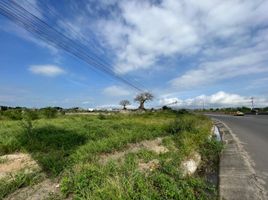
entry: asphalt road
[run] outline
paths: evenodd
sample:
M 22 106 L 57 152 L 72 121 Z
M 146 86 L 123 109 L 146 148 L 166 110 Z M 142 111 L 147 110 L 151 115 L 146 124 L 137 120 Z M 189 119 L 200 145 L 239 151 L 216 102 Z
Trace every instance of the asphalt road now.
M 225 123 L 240 140 L 248 154 L 255 164 L 254 168 L 257 174 L 261 179 L 265 181 L 264 186 L 268 192 L 268 115 L 253 115 L 241 116 L 219 115 L 208 115 L 215 118 Z

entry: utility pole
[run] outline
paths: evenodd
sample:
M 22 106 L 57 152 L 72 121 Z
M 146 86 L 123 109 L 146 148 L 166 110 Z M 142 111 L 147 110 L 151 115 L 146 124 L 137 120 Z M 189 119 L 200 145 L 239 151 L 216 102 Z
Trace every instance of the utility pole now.
M 255 109 L 254 108 L 254 97 L 249 98 L 251 99 L 251 110 Z
M 204 101 L 202 101 L 203 105 L 203 112 L 205 109 L 205 98 L 204 96 L 202 100 Z

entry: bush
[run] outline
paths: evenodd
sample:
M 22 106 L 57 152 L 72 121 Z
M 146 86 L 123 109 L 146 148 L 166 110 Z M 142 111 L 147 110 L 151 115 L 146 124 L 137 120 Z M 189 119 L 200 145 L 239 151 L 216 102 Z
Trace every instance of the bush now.
M 18 109 L 9 109 L 11 110 L 7 110 L 3 112 L 3 116 L 4 116 L 9 119 L 14 120 L 21 120 L 22 118 L 22 111 Z
M 25 110 L 23 113 L 22 117 L 24 118 L 22 119 L 35 120 L 39 118 L 39 116 L 38 111 L 29 110 Z
M 189 112 L 185 109 L 180 109 L 175 111 L 177 115 L 178 114 L 179 115 L 184 114 L 188 114 Z
M 163 110 L 171 110 L 171 108 L 167 106 L 163 106 L 162 109 Z
M 106 118 L 106 116 L 105 115 L 101 113 L 101 114 L 98 115 L 98 118 L 101 120 L 105 120 Z
M 43 176 L 37 173 L 38 172 L 33 172 L 26 174 L 25 174 L 21 172 L 20 173 L 13 175 L 12 179 L 9 177 L 2 179 L 0 183 L 0 199 L 3 199 L 4 197 L 20 188 L 25 187 L 43 180 Z
M 46 118 L 55 118 L 57 114 L 57 109 L 49 107 L 45 108 L 43 108 L 40 110 L 42 115 Z
M 168 127 L 168 132 L 172 134 L 177 134 L 177 133 L 185 131 L 190 132 L 194 132 L 195 128 L 195 124 L 196 120 L 195 118 L 190 118 L 192 117 L 183 116 L 185 117 L 179 117 L 174 120 Z

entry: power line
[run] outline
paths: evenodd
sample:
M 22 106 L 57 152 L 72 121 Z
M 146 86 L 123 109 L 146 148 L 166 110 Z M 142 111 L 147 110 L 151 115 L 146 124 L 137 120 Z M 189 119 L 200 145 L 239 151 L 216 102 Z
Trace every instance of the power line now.
M 162 105 L 156 106 L 158 108 L 159 106 L 159 108 L 164 106 L 168 106 L 177 104 L 178 103 L 177 99 L 176 101 L 174 101 L 170 103 Z
M 93 48 L 92 49 L 102 53 L 104 52 L 100 51 L 101 47 L 100 47 L 94 43 L 94 40 L 90 40 L 87 38 L 81 33 L 75 30 L 69 23 L 60 13 L 56 12 L 54 8 L 49 5 L 49 3 L 44 3 L 46 2 L 39 1 L 38 3 L 47 8 L 48 12 L 50 13 L 59 19 L 62 20 L 62 24 L 64 24 L 64 26 L 68 27 L 68 31 L 72 31 L 72 35 L 78 35 L 78 38 L 83 41 L 84 45 L 86 43 L 91 44 Z M 111 66 L 112 65 L 106 57 L 104 56 L 101 57 L 93 52 L 91 52 L 97 59 L 102 61 L 105 65 Z M 32 5 L 34 4 L 28 1 L 30 0 L 26 0 L 28 4 L 32 6 L 33 8 L 37 10 L 41 13 L 43 13 L 43 12 L 38 6 Z M 145 88 L 145 86 L 141 83 L 135 80 L 134 80 L 136 85 L 141 88 Z M 89 30 L 91 35 L 94 35 L 92 31 Z M 125 75 L 125 79 L 129 79 L 130 78 Z
M 116 74 L 101 60 L 94 55 L 91 54 L 89 50 L 85 45 L 79 44 L 64 34 L 60 32 L 38 17 L 34 15 L 24 8 L 16 3 L 17 2 L 4 0 L 0 2 L 0 13 L 8 18 L 28 31 L 34 34 L 41 39 L 56 47 L 64 50 L 65 51 L 82 60 L 88 64 L 92 67 L 110 76 L 139 91 L 144 91 L 142 89 L 125 78 L 121 77 Z
M 70 35 L 77 35 L 79 39 L 80 38 L 85 42 L 90 45 L 91 45 L 92 49 L 93 49 L 98 52 L 104 53 L 102 52 L 100 47 L 97 47 L 96 42 L 93 41 L 88 38 L 84 37 L 84 35 L 77 31 L 71 26 L 69 22 L 67 22 L 65 18 L 59 13 L 55 11 L 56 10 L 49 5 L 49 4 L 42 1 L 38 1 L 38 3 L 39 3 L 48 10 L 49 13 L 54 16 L 61 20 L 62 24 L 64 24 L 65 27 L 68 27 L 68 31 L 70 31 L 73 33 Z M 43 10 L 42 10 L 37 6 L 33 4 L 33 3 L 28 0 L 25 1 L 29 4 L 27 5 L 29 5 L 36 10 L 41 13 L 43 13 Z M 89 30 L 87 31 L 90 31 L 90 34 L 93 35 L 93 32 Z M 49 19 L 47 15 L 43 15 L 48 19 Z M 105 57 L 101 59 L 104 60 L 105 60 Z

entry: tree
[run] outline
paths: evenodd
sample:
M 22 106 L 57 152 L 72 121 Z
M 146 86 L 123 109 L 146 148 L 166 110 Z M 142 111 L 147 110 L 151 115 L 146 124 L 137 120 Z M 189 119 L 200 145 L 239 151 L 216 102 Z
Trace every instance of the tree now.
M 130 103 L 128 100 L 122 100 L 122 102 L 121 100 L 119 104 L 124 107 L 122 108 L 125 110 L 126 110 L 126 106 L 131 104 Z
M 144 92 L 139 94 L 135 97 L 134 101 L 139 102 L 140 104 L 139 109 L 145 110 L 144 105 L 145 102 L 148 101 L 152 101 L 154 97 L 151 93 L 148 92 Z

